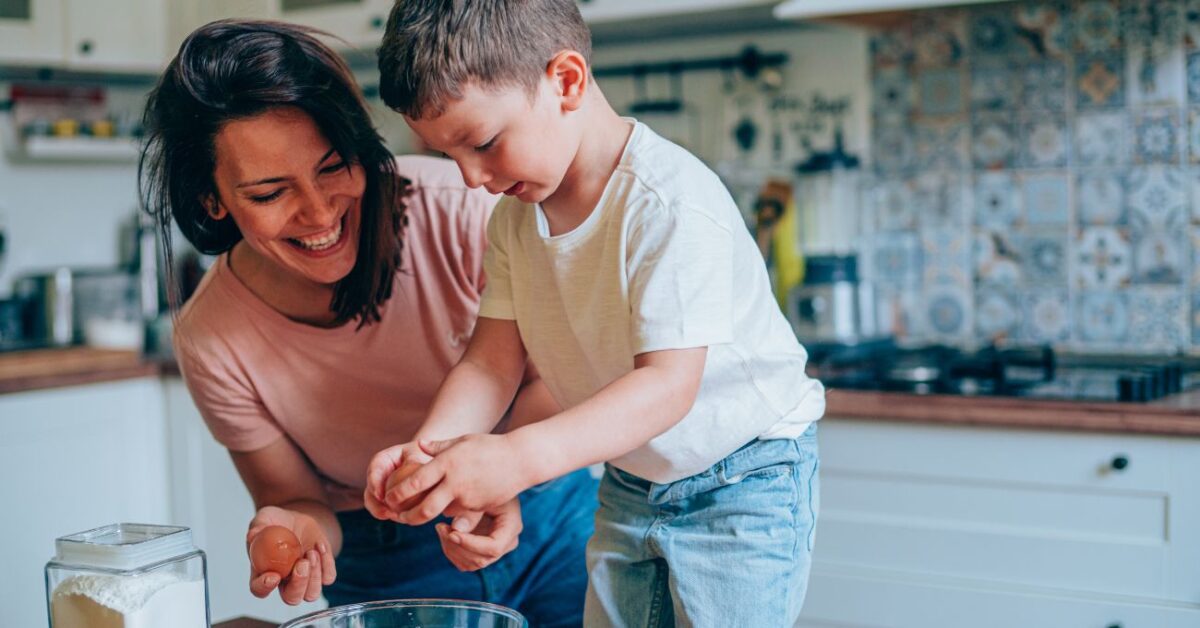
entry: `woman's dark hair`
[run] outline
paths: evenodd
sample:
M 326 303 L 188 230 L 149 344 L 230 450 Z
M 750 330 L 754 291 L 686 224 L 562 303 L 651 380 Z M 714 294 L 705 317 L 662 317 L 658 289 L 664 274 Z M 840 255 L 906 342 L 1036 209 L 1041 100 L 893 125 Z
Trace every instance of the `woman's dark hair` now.
M 171 216 L 185 237 L 203 254 L 228 252 L 243 236 L 230 216 L 215 221 L 207 211 L 203 200 L 218 196 L 214 180 L 215 138 L 227 122 L 255 116 L 277 107 L 294 107 L 308 114 L 345 163 L 362 165 L 366 179 L 356 263 L 350 273 L 336 284 L 330 308 L 339 324 L 358 318 L 360 327 L 379 320 L 379 306 L 389 298 L 400 261 L 400 230 L 405 221 L 393 159 L 373 125 L 361 92 L 344 60 L 314 37 L 325 33 L 304 27 L 267 21 L 225 20 L 207 24 L 189 35 L 151 93 L 144 114 L 146 141 L 138 166 L 139 189 L 144 208 L 157 219 L 169 270 L 171 266 Z

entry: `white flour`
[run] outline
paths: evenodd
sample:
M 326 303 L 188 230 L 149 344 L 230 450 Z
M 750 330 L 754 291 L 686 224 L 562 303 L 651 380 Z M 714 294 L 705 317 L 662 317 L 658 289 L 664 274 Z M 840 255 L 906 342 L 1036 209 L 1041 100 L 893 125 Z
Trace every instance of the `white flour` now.
M 203 580 L 183 581 L 173 574 L 163 573 L 151 573 L 142 576 L 130 577 L 103 575 L 84 575 L 68 578 L 56 587 L 51 598 L 52 627 L 58 628 L 207 628 L 205 589 Z

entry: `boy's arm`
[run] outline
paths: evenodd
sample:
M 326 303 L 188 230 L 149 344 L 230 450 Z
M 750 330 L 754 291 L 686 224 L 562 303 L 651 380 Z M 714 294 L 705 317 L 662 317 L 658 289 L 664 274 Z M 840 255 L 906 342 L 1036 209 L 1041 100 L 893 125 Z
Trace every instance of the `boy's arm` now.
M 414 439 L 436 440 L 456 437 L 464 434 L 488 432 L 498 423 L 512 401 L 525 373 L 526 353 L 515 321 L 480 317 L 466 351 L 460 361 L 450 372 L 437 392 L 426 419 Z
M 617 458 L 636 449 L 680 422 L 695 402 L 704 369 L 707 347 L 656 351 L 635 356 L 635 369 L 619 378 L 582 403 L 546 420 L 523 427 L 510 434 L 515 459 L 522 462 L 524 483 L 530 486 L 559 476 L 579 468 Z
M 397 520 L 414 526 L 429 522 L 450 507 L 480 511 L 505 502 L 527 488 L 585 466 L 621 456 L 637 448 L 678 423 L 690 410 L 698 393 L 708 347 L 648 352 L 635 357 L 635 368 L 582 403 L 556 415 L 505 434 L 473 434 L 435 442 L 420 441 L 423 451 L 436 457 L 399 484 L 389 493 L 398 503 L 428 490 L 422 502 L 398 516 Z

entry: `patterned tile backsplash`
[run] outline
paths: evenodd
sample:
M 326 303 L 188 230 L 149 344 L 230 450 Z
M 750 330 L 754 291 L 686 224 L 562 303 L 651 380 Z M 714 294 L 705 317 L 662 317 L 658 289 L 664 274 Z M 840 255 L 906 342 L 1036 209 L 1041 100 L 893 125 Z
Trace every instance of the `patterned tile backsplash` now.
M 863 244 L 867 269 L 886 299 L 898 306 L 901 333 L 913 339 L 968 344 L 998 339 L 1026 343 L 1052 343 L 1076 350 L 1140 352 L 1200 351 L 1200 0 L 1054 0 L 1004 3 L 918 12 L 907 26 L 882 32 L 871 39 L 874 171 L 867 206 L 876 228 Z

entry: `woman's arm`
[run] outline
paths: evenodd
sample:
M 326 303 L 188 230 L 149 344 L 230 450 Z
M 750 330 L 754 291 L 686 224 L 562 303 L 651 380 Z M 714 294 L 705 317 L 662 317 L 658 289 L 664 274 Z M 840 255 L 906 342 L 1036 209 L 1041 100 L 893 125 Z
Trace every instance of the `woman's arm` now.
M 258 597 L 266 597 L 274 588 L 279 587 L 281 597 L 287 604 L 298 604 L 301 600 L 314 601 L 320 596 L 321 587 L 332 583 L 337 575 L 333 558 L 341 550 L 342 536 L 340 526 L 329 504 L 319 478 L 297 446 L 288 437 L 281 437 L 266 447 L 250 452 L 230 452 L 231 457 L 258 510 L 247 533 L 247 545 L 267 525 L 281 525 L 290 529 L 298 536 L 302 546 L 312 548 L 296 565 L 290 574 L 276 574 L 256 571 L 253 564 L 251 570 L 251 592 Z

